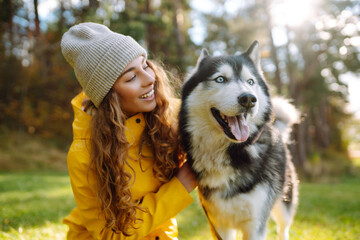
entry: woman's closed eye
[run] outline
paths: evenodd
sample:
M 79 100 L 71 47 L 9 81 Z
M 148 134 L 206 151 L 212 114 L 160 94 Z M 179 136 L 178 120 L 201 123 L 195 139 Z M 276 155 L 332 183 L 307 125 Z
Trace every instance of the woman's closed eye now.
M 136 77 L 136 75 L 131 76 L 128 80 L 124 81 L 126 82 L 129 82 L 133 81 Z
M 138 70 L 136 70 L 136 69 L 126 74 L 132 73 L 133 74 L 129 77 L 126 78 L 128 79 L 124 82 L 130 82 L 134 80 L 137 76 L 135 73 L 136 71 L 140 71 Z M 143 70 L 148 71 L 151 69 L 149 65 L 146 63 L 142 66 Z

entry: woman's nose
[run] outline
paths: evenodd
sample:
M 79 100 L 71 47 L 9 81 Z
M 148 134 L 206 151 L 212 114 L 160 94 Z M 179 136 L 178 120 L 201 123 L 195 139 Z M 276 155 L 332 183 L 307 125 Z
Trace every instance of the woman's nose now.
M 155 80 L 155 74 L 152 69 L 148 70 L 147 72 L 146 68 L 144 71 L 143 69 L 143 81 L 142 81 L 145 86 L 154 84 Z

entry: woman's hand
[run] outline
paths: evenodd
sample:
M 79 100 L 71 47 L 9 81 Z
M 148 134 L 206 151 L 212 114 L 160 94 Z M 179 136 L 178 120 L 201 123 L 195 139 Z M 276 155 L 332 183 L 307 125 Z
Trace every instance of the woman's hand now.
M 189 193 L 198 185 L 198 183 L 196 179 L 194 174 L 190 168 L 187 162 L 185 162 L 178 171 L 175 176 L 175 177 L 179 178 L 178 179 L 183 185 Z

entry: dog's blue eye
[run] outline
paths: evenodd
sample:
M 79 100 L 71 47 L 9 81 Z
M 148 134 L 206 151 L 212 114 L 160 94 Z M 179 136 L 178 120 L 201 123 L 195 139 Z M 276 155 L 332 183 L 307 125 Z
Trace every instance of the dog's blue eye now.
M 224 83 L 225 81 L 225 77 L 221 76 L 218 77 L 214 80 L 218 83 Z
M 251 84 L 251 86 L 255 84 L 253 83 L 255 83 L 253 79 L 248 79 L 247 81 L 250 86 Z

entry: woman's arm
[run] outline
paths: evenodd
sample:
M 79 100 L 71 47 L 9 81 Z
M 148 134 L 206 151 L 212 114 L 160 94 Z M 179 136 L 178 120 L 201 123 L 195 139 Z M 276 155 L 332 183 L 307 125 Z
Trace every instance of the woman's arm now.
M 198 185 L 198 183 L 196 179 L 194 174 L 190 168 L 190 167 L 186 161 L 178 171 L 176 175 L 175 175 L 183 185 L 189 193 Z
M 188 192 L 194 186 L 193 181 L 187 181 L 185 176 L 191 176 L 188 167 L 184 167 L 178 174 L 178 178 L 173 178 L 167 183 L 162 185 L 156 193 L 150 193 L 145 195 L 142 200 L 141 206 L 147 209 L 147 213 L 137 209 L 137 217 L 144 220 L 140 223 L 136 224 L 137 229 L 133 231 L 134 235 L 125 238 L 128 239 L 138 239 L 144 237 L 153 231 L 158 227 L 177 214 L 183 209 L 192 203 L 192 199 Z M 87 176 L 87 172 L 89 153 L 81 151 L 70 151 L 68 155 L 68 167 L 72 188 L 77 205 L 82 217 L 81 221 L 90 233 L 96 239 L 125 239 L 124 235 L 120 234 L 115 234 L 112 230 L 105 227 L 106 222 L 104 217 L 100 211 L 100 203 L 97 199 L 97 195 L 94 189 L 96 182 L 94 177 L 89 170 L 89 176 Z

